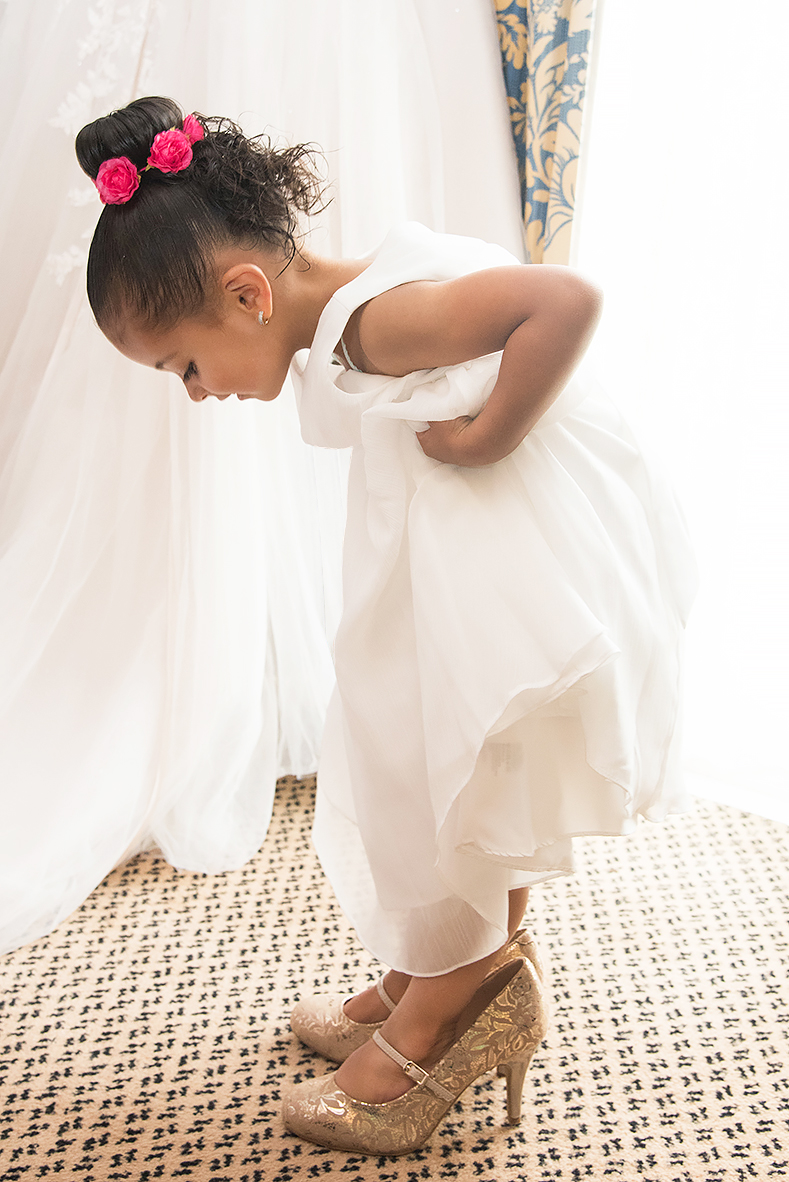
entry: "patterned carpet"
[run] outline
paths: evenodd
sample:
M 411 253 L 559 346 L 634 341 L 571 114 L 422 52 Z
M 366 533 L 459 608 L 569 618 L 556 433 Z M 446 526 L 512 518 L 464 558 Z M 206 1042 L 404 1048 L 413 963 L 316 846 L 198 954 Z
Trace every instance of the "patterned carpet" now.
M 90 1182 L 184 1178 L 202 1182 L 298 1182 L 336 1177 L 344 1182 L 417 1182 L 442 1179 L 488 1182 L 621 1178 L 641 1182 L 733 1182 L 789 1175 L 789 1008 L 787 1001 L 789 854 L 786 826 L 702 802 L 694 813 L 659 826 L 644 823 L 632 838 L 579 840 L 577 875 L 533 890 L 529 921 L 552 967 L 553 1025 L 527 1076 L 522 1126 L 504 1127 L 504 1080 L 488 1075 L 465 1094 L 423 1151 L 405 1157 L 370 1159 L 322 1150 L 283 1133 L 278 1119 L 280 1084 L 324 1069 L 324 1061 L 299 1047 L 287 1028 L 288 1008 L 304 992 L 355 988 L 376 971 L 336 907 L 308 842 L 313 784 L 291 780 L 281 782 L 273 823 L 261 854 L 240 871 L 211 877 L 177 871 L 150 854 L 117 869 L 57 932 L 0 960 L 2 983 L 0 1177 L 5 1182 L 60 1176 Z

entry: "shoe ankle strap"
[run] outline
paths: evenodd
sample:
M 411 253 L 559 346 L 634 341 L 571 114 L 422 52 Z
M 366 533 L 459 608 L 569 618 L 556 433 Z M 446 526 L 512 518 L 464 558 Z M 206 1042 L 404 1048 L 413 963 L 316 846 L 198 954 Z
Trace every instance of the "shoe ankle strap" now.
M 374 1042 L 396 1063 L 400 1066 L 406 1075 L 417 1083 L 429 1088 L 433 1093 L 446 1101 L 454 1102 L 455 1096 L 435 1080 L 420 1066 L 412 1061 L 408 1060 L 389 1044 L 377 1029 L 372 1036 Z
M 376 990 L 381 1000 L 388 1009 L 390 1013 L 394 1012 L 397 1004 L 391 999 L 386 991 L 384 984 L 384 978 L 382 977 L 376 981 Z

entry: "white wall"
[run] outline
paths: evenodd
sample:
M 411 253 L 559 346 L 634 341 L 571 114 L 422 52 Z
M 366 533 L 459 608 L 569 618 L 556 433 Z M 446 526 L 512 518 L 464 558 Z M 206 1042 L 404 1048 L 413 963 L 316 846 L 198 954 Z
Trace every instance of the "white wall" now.
M 789 347 L 787 283 L 787 88 L 785 78 L 789 7 L 784 0 L 764 0 L 756 7 L 730 1 L 667 0 L 657 8 L 624 0 L 604 0 L 596 48 L 597 60 L 576 241 L 576 263 L 603 284 L 607 310 L 591 357 L 598 375 L 626 412 L 643 443 L 663 458 L 681 495 L 697 548 L 703 582 L 688 634 L 686 751 L 693 791 L 789 822 L 789 624 L 789 463 Z

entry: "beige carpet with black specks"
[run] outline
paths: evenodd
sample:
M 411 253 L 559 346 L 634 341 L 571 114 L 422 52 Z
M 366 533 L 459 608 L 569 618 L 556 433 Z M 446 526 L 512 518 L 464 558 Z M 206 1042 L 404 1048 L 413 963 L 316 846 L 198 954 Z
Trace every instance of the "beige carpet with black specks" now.
M 383 1182 L 632 1179 L 641 1182 L 738 1182 L 789 1177 L 789 922 L 789 830 L 783 825 L 708 803 L 661 826 L 643 823 L 633 837 L 577 841 L 577 874 L 533 889 L 528 919 L 551 966 L 552 1027 L 527 1076 L 521 1127 L 504 1126 L 504 1080 L 486 1075 L 465 1093 L 422 1151 L 398 1159 L 349 1156 L 315 1147 L 282 1132 L 278 1112 L 282 1082 L 326 1069 L 324 1061 L 301 1047 L 289 1032 L 287 1014 L 303 993 L 355 989 L 372 980 L 379 969 L 359 946 L 322 876 L 309 840 L 314 783 L 282 780 L 270 833 L 259 856 L 238 872 L 209 877 L 175 870 L 154 855 L 141 855 L 109 876 L 78 911 L 53 934 L 0 960 L 2 980 L 0 1176 L 4 1182 L 61 1176 L 88 1182 L 186 1178 L 199 1182 L 291 1182 L 330 1178 Z

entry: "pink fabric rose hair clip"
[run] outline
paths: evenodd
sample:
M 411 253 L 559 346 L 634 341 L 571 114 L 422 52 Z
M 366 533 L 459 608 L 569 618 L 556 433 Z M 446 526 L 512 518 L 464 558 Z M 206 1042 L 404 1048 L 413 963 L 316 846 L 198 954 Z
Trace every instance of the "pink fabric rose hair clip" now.
M 182 130 L 173 128 L 159 133 L 154 138 L 145 171 L 153 167 L 164 173 L 176 173 L 186 168 L 192 161 L 192 144 L 204 138 L 204 129 L 193 113 L 184 117 Z M 94 182 L 103 204 L 123 204 L 128 202 L 140 184 L 141 173 L 127 156 L 108 159 L 101 164 Z

